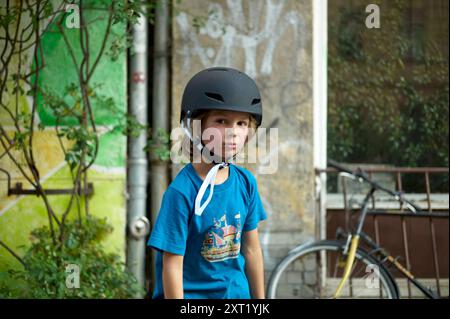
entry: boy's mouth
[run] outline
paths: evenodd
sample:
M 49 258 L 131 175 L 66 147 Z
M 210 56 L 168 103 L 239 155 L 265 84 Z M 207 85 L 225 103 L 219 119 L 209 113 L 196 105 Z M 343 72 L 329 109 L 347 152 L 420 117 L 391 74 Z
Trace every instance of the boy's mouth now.
M 236 143 L 226 143 L 224 144 L 225 148 L 230 149 L 236 149 L 237 145 Z

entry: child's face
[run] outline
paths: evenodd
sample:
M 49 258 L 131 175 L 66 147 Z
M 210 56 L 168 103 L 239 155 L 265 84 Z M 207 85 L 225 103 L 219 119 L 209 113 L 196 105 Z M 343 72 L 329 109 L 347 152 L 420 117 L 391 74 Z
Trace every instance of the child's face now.
M 212 151 L 217 155 L 221 156 L 227 159 L 238 153 L 243 147 L 249 134 L 250 114 L 248 113 L 232 111 L 221 111 L 215 110 L 210 112 L 208 116 L 202 121 L 203 139 L 203 143 Z

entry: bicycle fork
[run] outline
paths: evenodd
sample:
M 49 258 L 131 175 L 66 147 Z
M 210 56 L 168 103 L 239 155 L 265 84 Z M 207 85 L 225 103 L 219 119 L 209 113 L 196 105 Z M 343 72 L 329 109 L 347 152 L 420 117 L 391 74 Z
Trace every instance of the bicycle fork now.
M 352 236 L 350 247 L 348 254 L 347 261 L 345 267 L 344 273 L 340 283 L 339 283 L 338 287 L 333 296 L 336 299 L 340 295 L 341 291 L 345 284 L 351 272 L 351 271 L 354 261 L 356 255 L 356 251 L 359 243 L 359 239 L 360 239 L 359 235 L 354 235 L 356 236 Z
M 374 192 L 375 192 L 375 188 L 371 188 L 371 189 L 364 199 L 362 207 L 362 211 L 358 225 L 357 230 L 355 234 L 351 236 L 350 244 L 350 248 L 348 249 L 348 245 L 346 245 L 345 250 L 348 251 L 346 264 L 345 265 L 344 273 L 340 282 L 333 296 L 334 299 L 338 298 L 349 277 L 355 260 L 356 254 L 357 249 L 359 244 L 360 236 L 366 215 L 367 215 L 367 208 L 369 199 L 372 197 Z

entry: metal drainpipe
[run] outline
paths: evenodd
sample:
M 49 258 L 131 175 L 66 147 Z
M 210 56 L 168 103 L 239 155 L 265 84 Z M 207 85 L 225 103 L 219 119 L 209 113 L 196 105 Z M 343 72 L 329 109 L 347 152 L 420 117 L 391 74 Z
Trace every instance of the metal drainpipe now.
M 128 216 L 127 259 L 126 261 L 128 269 L 132 272 L 141 286 L 145 288 L 145 249 L 146 245 L 145 238 L 149 231 L 150 227 L 146 214 L 147 182 L 147 156 L 145 151 L 143 150 L 147 142 L 147 137 L 144 129 L 138 137 L 129 137 L 129 144 L 128 167 L 128 204 L 127 208 Z M 130 58 L 130 113 L 135 116 L 139 123 L 146 125 L 148 121 L 147 116 L 148 103 L 147 102 L 147 84 L 148 34 L 147 19 L 141 15 L 138 23 L 134 25 L 132 30 L 133 40 L 132 46 L 134 53 Z M 143 297 L 138 294 L 137 298 Z
M 168 87 L 169 81 L 169 54 L 168 50 L 169 36 L 169 9 L 167 0 L 160 1 L 157 9 L 155 22 L 154 43 L 153 80 L 153 86 L 152 129 L 154 133 L 159 128 L 167 132 L 169 131 L 169 91 Z M 154 225 L 160 206 L 163 195 L 168 185 L 169 178 L 167 163 L 159 161 L 155 154 L 150 154 L 151 164 L 151 174 L 150 178 L 151 192 L 151 208 L 150 212 L 152 225 Z M 152 265 L 151 270 L 151 280 L 153 287 L 155 282 L 155 254 L 152 249 L 151 254 Z

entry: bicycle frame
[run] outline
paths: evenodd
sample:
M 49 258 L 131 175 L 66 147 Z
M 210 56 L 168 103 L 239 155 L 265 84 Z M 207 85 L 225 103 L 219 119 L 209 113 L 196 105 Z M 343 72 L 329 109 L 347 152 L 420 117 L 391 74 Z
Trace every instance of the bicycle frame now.
M 373 255 L 375 253 L 379 253 L 382 258 L 382 263 L 385 259 L 397 268 L 403 275 L 427 297 L 433 299 L 437 299 L 440 297 L 431 290 L 420 283 L 409 270 L 408 270 L 395 258 L 371 239 L 368 235 L 363 232 L 362 230 L 368 211 L 368 202 L 376 190 L 376 188 L 372 187 L 364 199 L 360 212 L 360 218 L 358 222 L 356 233 L 351 233 L 349 240 L 347 240 L 345 249 L 344 250 L 344 254 L 348 254 L 343 277 L 342 278 L 332 298 L 338 298 L 341 292 L 341 291 L 348 279 L 355 259 L 355 253 L 360 243 L 360 238 L 373 249 L 371 252 L 365 252 L 369 255 Z M 395 280 L 394 283 L 396 285 Z

